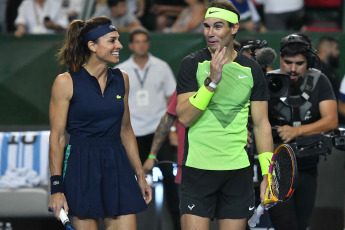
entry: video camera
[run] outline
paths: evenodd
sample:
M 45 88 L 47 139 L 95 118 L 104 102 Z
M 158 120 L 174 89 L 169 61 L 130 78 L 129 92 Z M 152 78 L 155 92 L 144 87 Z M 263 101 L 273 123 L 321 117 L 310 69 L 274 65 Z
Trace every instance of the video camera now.
M 289 144 L 293 149 L 297 156 L 302 157 L 320 155 L 327 155 L 331 154 L 331 151 L 333 147 L 341 151 L 345 151 L 345 131 L 342 129 L 337 129 L 330 132 L 324 134 L 320 134 L 307 136 L 303 136 L 299 137 L 293 142 Z
M 274 126 L 280 126 L 284 125 L 297 126 L 294 123 L 294 108 L 289 105 L 288 98 L 290 95 L 290 79 L 288 75 L 275 72 L 269 72 L 266 76 L 266 80 L 270 97 L 268 104 L 269 110 L 269 120 L 271 124 L 274 143 L 280 143 L 282 142 L 277 132 L 277 128 Z M 297 156 L 302 157 L 317 155 L 330 155 L 333 147 L 343 151 L 345 150 L 345 130 L 340 128 L 327 133 L 305 136 L 301 136 L 297 138 L 289 144 L 293 149 Z

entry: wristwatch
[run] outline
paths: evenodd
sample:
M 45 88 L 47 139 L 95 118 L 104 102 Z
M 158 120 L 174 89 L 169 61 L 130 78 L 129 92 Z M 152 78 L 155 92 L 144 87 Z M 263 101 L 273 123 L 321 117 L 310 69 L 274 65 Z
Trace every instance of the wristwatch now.
M 206 86 L 209 86 L 213 88 L 214 90 L 217 86 L 217 84 L 213 83 L 211 78 L 209 77 L 207 77 L 204 82 L 205 87 Z

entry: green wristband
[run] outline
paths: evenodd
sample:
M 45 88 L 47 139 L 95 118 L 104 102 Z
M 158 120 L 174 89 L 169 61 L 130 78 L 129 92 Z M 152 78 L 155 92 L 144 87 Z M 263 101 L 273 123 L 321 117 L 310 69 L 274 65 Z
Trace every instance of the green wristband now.
M 262 175 L 267 175 L 269 171 L 269 167 L 273 154 L 272 152 L 265 152 L 260 154 L 259 153 L 258 158 L 260 165 L 262 173 Z
M 151 154 L 149 154 L 148 157 L 150 159 L 157 160 L 156 156 L 155 156 Z
M 214 93 L 215 92 L 211 92 L 208 90 L 207 89 L 204 84 L 203 84 L 195 94 L 189 98 L 190 103 L 195 107 L 203 111 L 205 110 L 211 99 Z

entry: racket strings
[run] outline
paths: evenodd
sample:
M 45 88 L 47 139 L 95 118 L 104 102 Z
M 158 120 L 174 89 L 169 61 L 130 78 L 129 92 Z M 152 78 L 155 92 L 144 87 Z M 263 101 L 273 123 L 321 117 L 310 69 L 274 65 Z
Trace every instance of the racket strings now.
M 279 200 L 284 200 L 289 192 L 291 187 L 291 183 L 293 176 L 293 164 L 291 160 L 290 153 L 287 148 L 281 148 L 278 153 L 276 157 L 274 168 L 273 177 L 273 183 L 272 188 L 273 186 L 272 192 L 275 197 Z

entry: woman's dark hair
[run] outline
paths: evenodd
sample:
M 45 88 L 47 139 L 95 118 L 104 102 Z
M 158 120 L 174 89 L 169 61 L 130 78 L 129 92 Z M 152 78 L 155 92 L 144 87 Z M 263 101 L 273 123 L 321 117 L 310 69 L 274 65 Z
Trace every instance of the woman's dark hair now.
M 112 23 L 108 17 L 102 16 L 101 17 L 97 17 L 90 19 L 86 21 L 79 20 L 75 20 L 71 22 L 67 29 L 64 41 L 62 46 L 56 55 L 58 60 L 62 65 L 66 65 L 70 71 L 77 72 L 79 71 L 82 65 L 86 62 L 89 57 L 91 53 L 86 42 L 83 41 L 84 35 L 88 33 L 88 32 L 106 24 Z M 97 39 L 93 42 L 97 43 Z
M 232 5 L 230 1 L 222 0 L 213 0 L 209 5 L 209 7 L 215 7 L 223 9 L 230 11 L 234 13 L 238 16 L 238 21 L 240 21 L 240 14 L 236 7 Z M 234 25 L 233 23 L 229 22 L 229 27 L 233 27 Z M 236 36 L 236 34 L 234 34 L 234 39 Z

